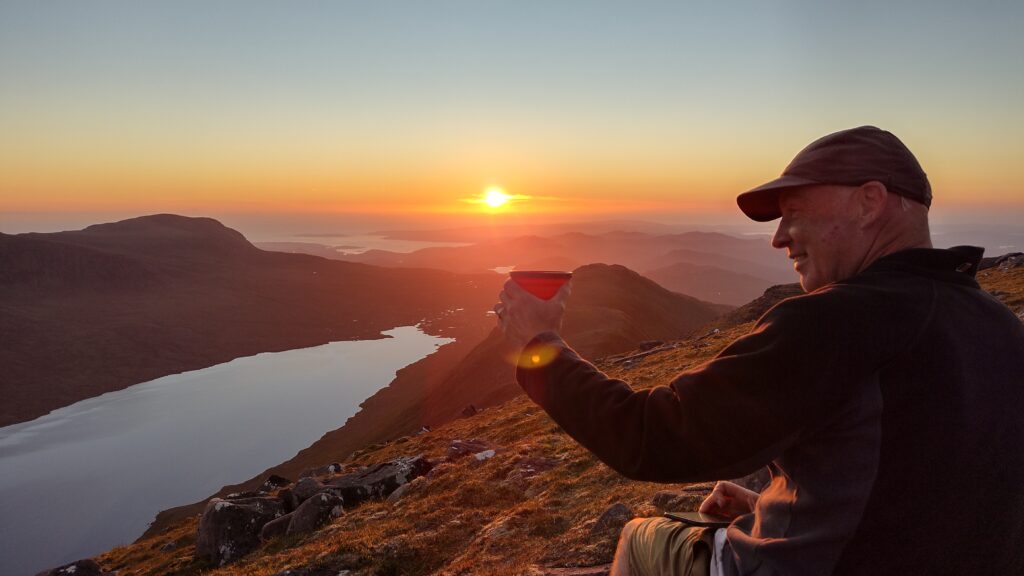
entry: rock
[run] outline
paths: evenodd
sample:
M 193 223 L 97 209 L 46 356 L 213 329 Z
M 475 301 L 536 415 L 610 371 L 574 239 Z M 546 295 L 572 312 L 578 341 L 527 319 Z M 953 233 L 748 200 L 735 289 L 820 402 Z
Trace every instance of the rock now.
M 219 566 L 235 561 L 259 546 L 259 535 L 264 525 L 283 514 L 283 505 L 280 500 L 272 498 L 252 498 L 236 500 L 225 500 L 214 498 L 209 501 L 200 520 L 195 552 L 196 558 L 204 558 Z
M 478 453 L 494 447 L 488 442 L 480 439 L 460 440 L 453 440 L 447 451 L 445 460 L 451 462 L 468 455 Z
M 35 576 L 104 576 L 109 573 L 104 572 L 98 563 L 91 559 L 83 559 L 52 569 L 40 572 Z
M 260 541 L 267 541 L 277 537 L 285 535 L 292 517 L 294 513 L 288 513 L 266 523 L 262 528 L 259 535 Z
M 474 454 L 475 461 L 483 461 L 491 458 L 495 456 L 496 452 L 494 449 L 490 449 Z
M 411 458 L 400 458 L 373 466 L 365 470 L 333 479 L 328 484 L 331 488 L 331 492 L 341 497 L 346 505 L 350 508 L 362 502 L 372 498 L 383 498 L 389 495 L 400 486 L 428 472 L 432 466 L 428 460 L 422 456 Z
M 232 493 L 225 496 L 224 499 L 230 500 L 234 500 L 245 499 L 264 496 L 260 493 L 255 491 L 245 491 L 237 493 Z
M 1004 264 L 1011 263 L 1007 266 L 1017 266 L 1024 265 L 1024 253 L 1018 252 L 1014 252 L 999 256 L 982 258 L 977 269 L 980 271 L 996 267 L 1002 267 Z
M 264 481 L 259 490 L 262 492 L 271 492 L 276 489 L 282 488 L 292 484 L 292 481 L 279 475 L 271 475 Z
M 428 433 L 431 431 L 431 427 L 426 425 L 424 425 L 417 433 L 417 435 L 420 435 Z
M 285 532 L 289 535 L 314 531 L 331 519 L 343 514 L 342 498 L 329 492 L 323 492 L 303 502 L 291 515 L 291 519 Z
M 637 348 L 641 351 L 647 351 L 652 349 L 657 348 L 665 344 L 665 342 L 661 340 L 647 340 L 639 343 Z
M 558 465 L 559 461 L 554 459 L 542 457 L 529 457 L 519 456 L 513 463 L 513 468 L 506 477 L 507 481 L 515 482 L 525 480 L 552 469 Z
M 412 483 L 408 483 L 398 487 L 386 498 L 386 503 L 394 503 L 398 501 L 409 489 Z
M 658 491 L 651 500 L 651 504 L 657 508 L 666 511 L 691 511 L 697 509 L 707 494 L 690 491 Z
M 169 541 L 160 547 L 160 550 L 165 552 L 172 551 L 178 548 L 178 543 L 175 541 Z
M 464 417 L 470 417 L 476 415 L 479 411 L 474 404 L 468 404 L 460 414 Z
M 299 480 L 291 489 L 296 499 L 298 504 L 300 504 L 308 499 L 324 490 L 325 485 L 315 478 L 311 477 L 306 477 Z
M 306 468 L 300 475 L 300 479 L 314 476 L 321 477 L 340 473 L 344 471 L 344 465 L 336 462 L 316 468 Z
M 286 488 L 278 492 L 278 498 L 282 501 L 285 513 L 290 513 L 296 509 L 300 503 L 297 497 L 291 488 Z
M 622 527 L 633 517 L 632 509 L 620 502 L 614 504 L 599 516 L 591 530 L 591 534 L 595 535 L 621 531 Z

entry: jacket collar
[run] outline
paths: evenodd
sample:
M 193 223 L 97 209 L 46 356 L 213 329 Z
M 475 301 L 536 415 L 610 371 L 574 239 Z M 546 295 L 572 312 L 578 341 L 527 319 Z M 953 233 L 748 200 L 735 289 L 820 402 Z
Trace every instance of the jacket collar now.
M 975 278 L 985 248 L 970 246 L 957 246 L 947 249 L 917 248 L 900 251 L 881 257 L 865 269 L 863 273 L 896 270 L 921 274 L 953 282 L 977 286 Z

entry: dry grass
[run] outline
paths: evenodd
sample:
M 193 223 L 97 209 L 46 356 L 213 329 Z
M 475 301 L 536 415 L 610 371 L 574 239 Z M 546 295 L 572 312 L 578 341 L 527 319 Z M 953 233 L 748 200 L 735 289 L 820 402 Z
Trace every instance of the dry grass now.
M 376 502 L 357 507 L 311 535 L 276 539 L 236 564 L 218 569 L 192 560 L 197 518 L 188 519 L 156 537 L 114 549 L 96 559 L 107 569 L 126 575 L 191 574 L 268 576 L 287 569 L 306 568 L 313 574 L 334 574 L 347 569 L 353 574 L 402 575 L 447 574 L 530 574 L 534 565 L 583 566 L 605 563 L 611 559 L 617 534 L 592 534 L 593 521 L 612 504 L 622 501 L 641 517 L 661 513 L 649 502 L 656 491 L 681 487 L 629 481 L 606 467 L 564 434 L 540 409 L 522 396 L 500 406 L 448 424 L 426 434 L 368 448 L 352 462 L 368 465 L 407 455 L 421 454 L 441 459 L 453 439 L 482 438 L 500 447 L 495 457 L 481 462 L 470 457 L 439 466 L 429 477 L 417 481 L 396 503 Z M 608 373 L 641 388 L 666 383 L 681 370 L 707 359 L 750 327 L 744 323 L 704 339 L 679 341 L 676 347 L 640 359 L 630 367 L 608 361 L 598 364 Z M 1006 272 L 986 271 L 978 278 L 987 290 L 1004 292 L 1003 301 L 1017 311 L 1024 307 L 1024 268 Z M 516 463 L 525 458 L 552 462 L 553 468 L 523 479 Z M 691 503 L 695 509 L 709 484 L 694 493 Z M 174 549 L 164 550 L 173 541 Z

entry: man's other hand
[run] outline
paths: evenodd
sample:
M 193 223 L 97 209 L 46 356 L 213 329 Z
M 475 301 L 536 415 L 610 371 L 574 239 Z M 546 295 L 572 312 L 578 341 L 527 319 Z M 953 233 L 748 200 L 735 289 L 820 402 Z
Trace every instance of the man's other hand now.
M 726 481 L 719 481 L 711 493 L 701 504 L 699 512 L 711 515 L 732 519 L 752 512 L 759 497 L 758 493 L 747 489 L 734 483 Z
M 564 284 L 550 300 L 544 300 L 533 296 L 511 279 L 505 282 L 503 290 L 499 295 L 500 302 L 493 307 L 499 326 L 507 339 L 513 346 L 521 348 L 539 334 L 550 331 L 560 331 L 565 309 L 565 303 L 571 292 L 571 282 Z

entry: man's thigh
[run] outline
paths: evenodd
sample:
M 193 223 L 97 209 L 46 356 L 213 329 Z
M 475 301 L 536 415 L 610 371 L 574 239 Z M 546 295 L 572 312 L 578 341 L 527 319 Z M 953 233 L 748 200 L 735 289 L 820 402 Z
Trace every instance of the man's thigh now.
M 636 523 L 629 537 L 628 548 L 630 572 L 635 576 L 709 576 L 714 538 L 714 529 L 689 526 L 680 522 L 661 517 L 654 517 L 644 519 Z

